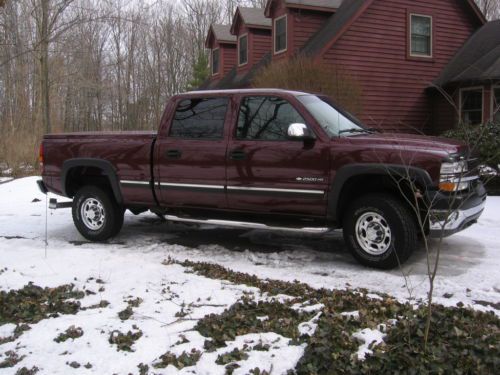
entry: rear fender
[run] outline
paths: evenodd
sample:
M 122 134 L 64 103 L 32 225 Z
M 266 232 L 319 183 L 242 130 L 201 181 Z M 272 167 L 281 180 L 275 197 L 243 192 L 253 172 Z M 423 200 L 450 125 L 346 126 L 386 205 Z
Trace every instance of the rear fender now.
M 63 196 L 70 196 L 67 191 L 68 183 L 67 179 L 69 174 L 72 169 L 80 167 L 93 167 L 101 170 L 103 174 L 108 180 L 117 203 L 121 204 L 123 201 L 121 190 L 117 173 L 115 168 L 109 161 L 95 158 L 77 158 L 66 160 L 63 164 L 61 174 L 61 185 Z

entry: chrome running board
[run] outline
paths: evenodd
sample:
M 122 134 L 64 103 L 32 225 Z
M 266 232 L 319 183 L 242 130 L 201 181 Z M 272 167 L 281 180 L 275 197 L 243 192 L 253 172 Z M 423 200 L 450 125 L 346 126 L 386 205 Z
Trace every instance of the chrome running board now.
M 183 218 L 172 215 L 164 215 L 165 219 L 169 221 L 176 222 L 194 223 L 211 225 L 233 227 L 237 228 L 250 229 L 275 230 L 278 231 L 315 233 L 318 234 L 326 233 L 332 230 L 331 228 L 321 227 L 306 227 L 302 228 L 286 227 L 269 226 L 265 224 L 259 223 L 245 222 L 225 220 L 207 219 L 199 219 Z

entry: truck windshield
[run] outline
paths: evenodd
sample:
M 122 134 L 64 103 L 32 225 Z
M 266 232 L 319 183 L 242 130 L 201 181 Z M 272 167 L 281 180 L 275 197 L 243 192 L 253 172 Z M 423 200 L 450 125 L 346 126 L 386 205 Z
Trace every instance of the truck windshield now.
M 362 133 L 370 133 L 372 132 L 362 127 L 359 121 L 347 113 L 342 113 L 336 109 L 333 105 L 329 103 L 327 98 L 323 99 L 317 96 L 311 95 L 303 95 L 296 98 L 308 109 L 311 114 L 330 137 L 347 136 Z

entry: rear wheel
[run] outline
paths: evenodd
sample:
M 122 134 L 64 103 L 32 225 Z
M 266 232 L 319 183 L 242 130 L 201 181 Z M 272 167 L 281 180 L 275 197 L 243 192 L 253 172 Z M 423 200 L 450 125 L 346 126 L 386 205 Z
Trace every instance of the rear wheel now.
M 95 186 L 83 186 L 76 194 L 73 201 L 72 213 L 74 222 L 76 227 L 83 237 L 91 241 L 104 241 L 118 234 L 123 224 L 124 216 L 124 210 L 116 202 L 111 192 L 105 189 Z
M 367 266 L 384 269 L 390 269 L 404 263 L 418 246 L 418 232 L 416 223 L 411 212 L 402 202 L 387 194 L 368 194 L 354 201 L 344 215 L 343 226 L 344 238 L 353 256 L 361 263 Z

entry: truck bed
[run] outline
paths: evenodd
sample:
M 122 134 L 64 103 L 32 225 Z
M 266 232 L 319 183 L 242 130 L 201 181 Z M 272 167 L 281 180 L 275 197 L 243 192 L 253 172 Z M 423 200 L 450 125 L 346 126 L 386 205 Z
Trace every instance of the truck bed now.
M 149 131 L 127 131 L 125 132 L 84 132 L 57 134 L 49 134 L 44 137 L 43 145 L 45 158 L 45 168 L 44 175 L 52 192 L 65 195 L 67 187 L 61 177 L 64 165 L 75 159 L 100 159 L 109 162 L 117 177 L 118 181 L 152 181 L 151 166 L 152 146 L 157 132 Z M 122 185 L 123 203 L 134 202 L 134 204 L 152 204 L 154 200 L 152 189 L 136 189 Z

